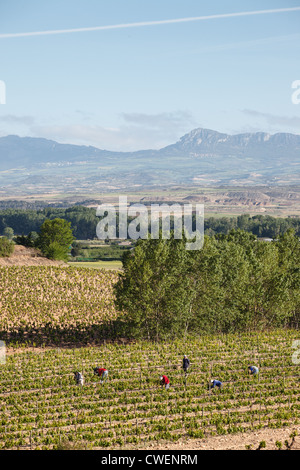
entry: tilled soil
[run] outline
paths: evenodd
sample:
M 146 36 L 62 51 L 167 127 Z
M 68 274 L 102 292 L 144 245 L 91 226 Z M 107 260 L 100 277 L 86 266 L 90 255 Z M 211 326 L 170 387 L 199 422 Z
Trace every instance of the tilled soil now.
M 265 441 L 266 445 L 265 450 L 277 450 L 276 441 L 282 442 L 282 450 L 287 450 L 285 443 L 286 440 L 290 444 L 292 440 L 290 436 L 294 430 L 298 433 L 290 450 L 300 450 L 300 426 L 293 426 L 280 429 L 264 429 L 252 432 L 247 432 L 240 434 L 228 434 L 224 436 L 216 436 L 200 439 L 183 439 L 175 443 L 168 443 L 152 444 L 138 448 L 141 450 L 167 450 L 171 451 L 176 450 L 180 450 L 184 451 L 191 450 L 246 450 L 249 445 L 251 450 L 256 450 L 261 442 Z

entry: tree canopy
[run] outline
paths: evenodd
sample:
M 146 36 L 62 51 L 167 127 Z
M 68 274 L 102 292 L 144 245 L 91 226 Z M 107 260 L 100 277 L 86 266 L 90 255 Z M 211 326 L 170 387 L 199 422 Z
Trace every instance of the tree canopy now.
M 11 227 L 16 235 L 27 235 L 31 232 L 38 232 L 41 226 L 46 219 L 60 218 L 66 220 L 71 223 L 74 236 L 77 240 L 84 240 L 96 237 L 96 227 L 99 221 L 99 217 L 96 217 L 96 208 L 75 205 L 67 208 L 60 208 L 52 207 L 41 209 L 21 209 L 17 208 L 5 209 L 0 210 L 0 233 L 1 235 L 6 227 Z M 289 228 L 293 228 L 300 237 L 300 217 L 289 217 L 285 218 L 259 214 L 252 216 L 248 214 L 243 214 L 236 217 L 211 217 L 205 218 L 204 223 L 205 234 L 211 236 L 222 233 L 227 234 L 233 229 L 238 229 L 252 233 L 258 237 L 276 238 L 280 235 L 284 234 Z M 117 233 L 118 231 L 118 211 L 117 213 Z M 149 234 L 152 228 L 149 225 Z
M 66 261 L 68 258 L 68 253 L 70 249 L 71 244 L 74 239 L 71 228 L 71 224 L 63 219 L 56 218 L 52 220 L 46 219 L 42 225 L 40 232 L 36 241 L 36 245 L 42 252 L 45 256 L 51 259 L 62 260 Z
M 294 231 L 289 230 L 276 241 L 266 242 L 258 240 L 253 234 L 240 230 L 231 230 L 228 234 L 210 237 L 206 236 L 202 250 L 187 251 L 183 240 L 140 240 L 134 250 L 124 255 L 124 270 L 115 288 L 117 306 L 123 313 L 123 318 L 130 334 L 136 337 L 146 337 L 154 339 L 195 331 L 212 332 L 228 332 L 277 326 L 290 326 L 299 324 L 300 316 L 300 242 Z
M 0 237 L 0 257 L 9 257 L 14 251 L 14 243 L 7 238 L 6 237 L 2 237 L 1 239 Z

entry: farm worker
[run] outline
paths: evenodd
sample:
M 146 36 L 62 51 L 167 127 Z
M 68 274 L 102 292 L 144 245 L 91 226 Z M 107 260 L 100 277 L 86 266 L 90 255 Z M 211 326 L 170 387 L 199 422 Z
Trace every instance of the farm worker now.
M 78 371 L 74 373 L 74 378 L 76 382 L 77 385 L 83 386 L 84 382 L 84 380 L 83 375 L 79 372 Z
M 218 380 L 211 380 L 211 384 L 210 388 L 218 387 L 220 389 L 222 386 L 222 382 Z
M 161 385 L 166 387 L 164 388 L 167 389 L 170 387 L 170 382 L 167 376 L 166 375 L 162 375 L 160 378 Z
M 183 369 L 185 373 L 186 374 L 187 374 L 187 370 L 190 364 L 190 362 L 187 356 L 185 355 L 184 354 L 183 363 Z
M 252 375 L 257 375 L 259 371 L 258 367 L 254 366 L 249 366 L 248 369 L 249 374 Z
M 100 382 L 101 384 L 105 382 L 107 378 L 108 374 L 108 371 L 104 368 L 96 368 L 98 367 L 94 368 L 94 374 L 99 376 L 101 378 Z

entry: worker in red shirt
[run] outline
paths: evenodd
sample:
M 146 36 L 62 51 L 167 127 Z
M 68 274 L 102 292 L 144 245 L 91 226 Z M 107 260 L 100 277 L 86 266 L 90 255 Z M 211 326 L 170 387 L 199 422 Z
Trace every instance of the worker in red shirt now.
M 165 389 L 168 389 L 170 386 L 170 382 L 167 376 L 166 375 L 163 375 L 160 377 L 160 381 L 161 385 L 165 387 Z
M 108 376 L 108 371 L 104 368 L 100 368 L 96 367 L 95 369 L 94 367 L 94 375 L 98 375 L 100 378 L 101 379 L 100 382 L 102 384 L 105 382 Z

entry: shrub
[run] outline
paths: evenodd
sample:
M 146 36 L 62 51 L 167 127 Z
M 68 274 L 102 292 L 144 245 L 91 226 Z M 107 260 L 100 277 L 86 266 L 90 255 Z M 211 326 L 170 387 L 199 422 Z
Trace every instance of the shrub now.
M 6 238 L 7 237 L 2 237 L 4 238 L 0 238 L 0 257 L 9 257 L 14 251 L 14 243 Z
M 49 246 L 44 248 L 44 255 L 48 258 L 54 260 L 61 260 L 65 261 L 66 259 L 66 252 L 65 248 L 60 245 L 60 244 L 56 242 L 53 242 L 49 244 Z

